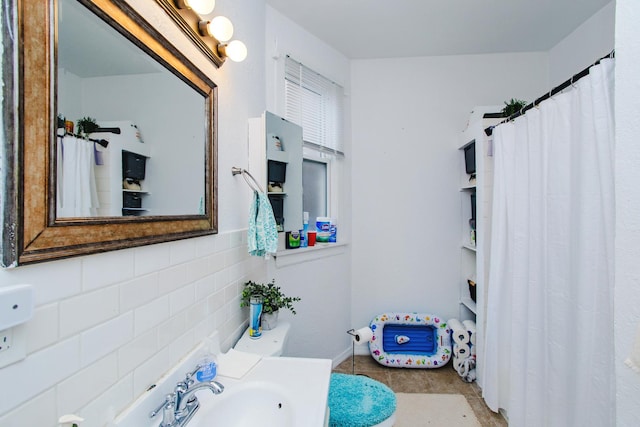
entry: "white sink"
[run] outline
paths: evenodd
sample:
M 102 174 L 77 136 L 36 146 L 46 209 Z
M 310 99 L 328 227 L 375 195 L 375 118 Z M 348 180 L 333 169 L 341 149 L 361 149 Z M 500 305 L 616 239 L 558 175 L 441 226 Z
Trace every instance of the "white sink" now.
M 331 370 L 331 360 L 325 359 L 281 357 L 267 357 L 262 359 L 240 379 L 228 377 L 220 374 L 214 380 L 224 385 L 224 391 L 217 395 L 206 389 L 195 392 L 201 406 L 185 427 L 213 427 L 217 426 L 232 427 L 236 426 L 319 427 L 325 426 Z M 204 342 L 197 346 L 151 387 L 116 417 L 110 425 L 117 427 L 158 427 L 162 419 L 162 411 L 150 419 L 150 413 L 158 408 L 168 395 L 174 391 L 177 382 L 184 380 L 186 372 L 190 372 L 197 363 L 205 347 Z M 209 337 L 219 348 L 217 331 Z M 240 375 L 236 370 L 226 371 L 233 375 Z M 215 354 L 221 353 L 213 348 Z M 213 351 L 210 345 L 207 350 Z
M 243 426 L 284 427 L 294 427 L 294 413 L 292 400 L 285 389 L 265 382 L 246 382 L 210 399 L 200 399 L 201 406 L 197 414 L 187 426 L 198 427 L 223 425 L 228 427 Z
M 264 427 L 324 426 L 332 361 L 326 359 L 294 358 L 286 357 L 269 357 L 263 359 L 241 379 L 237 379 L 219 376 L 214 379 L 225 386 L 225 391 L 217 396 L 206 390 L 197 392 L 200 408 L 186 427 L 201 427 L 222 426 L 229 427 L 258 425 Z

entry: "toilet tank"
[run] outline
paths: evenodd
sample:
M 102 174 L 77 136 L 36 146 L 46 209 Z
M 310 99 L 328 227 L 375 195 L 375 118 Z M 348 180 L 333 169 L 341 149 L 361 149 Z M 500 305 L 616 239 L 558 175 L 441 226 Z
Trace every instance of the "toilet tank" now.
M 235 350 L 256 354 L 258 354 L 264 357 L 270 356 L 275 357 L 281 356 L 287 343 L 291 323 L 279 321 L 277 327 L 271 330 L 263 331 L 261 337 L 257 339 L 249 337 L 248 327 L 234 347 Z

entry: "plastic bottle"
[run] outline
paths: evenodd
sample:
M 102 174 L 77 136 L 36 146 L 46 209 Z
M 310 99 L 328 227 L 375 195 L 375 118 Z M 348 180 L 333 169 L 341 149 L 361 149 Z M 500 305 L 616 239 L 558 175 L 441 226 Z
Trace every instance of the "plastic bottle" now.
M 207 382 L 212 380 L 217 374 L 217 360 L 216 356 L 212 352 L 212 344 L 209 339 L 206 338 L 204 348 L 202 354 L 197 363 L 198 363 L 199 368 L 195 375 L 196 380 L 200 382 Z
M 258 295 L 252 295 L 250 299 L 249 332 L 249 337 L 253 339 L 257 339 L 261 337 L 262 333 L 261 320 L 261 316 L 263 308 L 263 300 L 262 296 Z
M 217 374 L 217 361 L 215 356 L 211 354 L 205 354 L 198 362 L 199 368 L 195 376 L 197 381 L 202 382 L 207 382 L 213 380 Z
M 330 231 L 331 219 L 327 217 L 317 217 L 316 224 L 317 233 L 316 242 L 319 243 L 329 243 Z
M 309 213 L 307 212 L 303 212 L 303 228 L 301 231 L 301 247 L 307 247 L 308 245 L 308 233 Z

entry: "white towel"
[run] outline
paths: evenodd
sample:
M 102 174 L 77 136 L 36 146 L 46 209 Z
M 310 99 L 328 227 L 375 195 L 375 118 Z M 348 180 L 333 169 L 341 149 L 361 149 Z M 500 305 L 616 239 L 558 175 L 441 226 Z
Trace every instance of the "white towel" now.
M 62 167 L 57 169 L 58 175 L 58 217 L 87 217 L 96 215 L 96 210 L 99 205 L 94 172 L 94 143 L 83 139 L 67 135 L 61 140 L 61 155 L 58 160 Z
M 256 354 L 239 351 L 232 348 L 226 353 L 220 355 L 218 359 L 218 375 L 239 379 L 243 377 L 248 372 L 261 360 L 261 356 Z

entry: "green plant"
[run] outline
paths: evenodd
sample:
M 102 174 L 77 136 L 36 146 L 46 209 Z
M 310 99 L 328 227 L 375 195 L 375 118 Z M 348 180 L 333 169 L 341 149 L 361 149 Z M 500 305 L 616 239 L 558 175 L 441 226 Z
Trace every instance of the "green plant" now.
M 87 135 L 91 133 L 96 131 L 99 127 L 95 119 L 89 117 L 85 117 L 78 120 L 77 125 L 77 130 L 78 134 L 83 135 Z
M 65 118 L 63 115 L 59 114 L 57 116 L 57 128 L 65 128 Z
M 272 313 L 282 308 L 289 309 L 295 316 L 296 312 L 293 306 L 293 303 L 301 300 L 301 297 L 287 297 L 280 289 L 280 287 L 275 285 L 275 278 L 270 283 L 266 284 L 257 283 L 252 281 L 246 282 L 241 295 L 241 307 L 245 307 L 250 305 L 250 299 L 252 295 L 258 295 L 263 297 L 263 313 L 267 314 Z
M 512 98 L 509 102 L 504 102 L 505 106 L 502 111 L 503 117 L 508 117 L 516 113 L 528 104 L 526 101 Z

